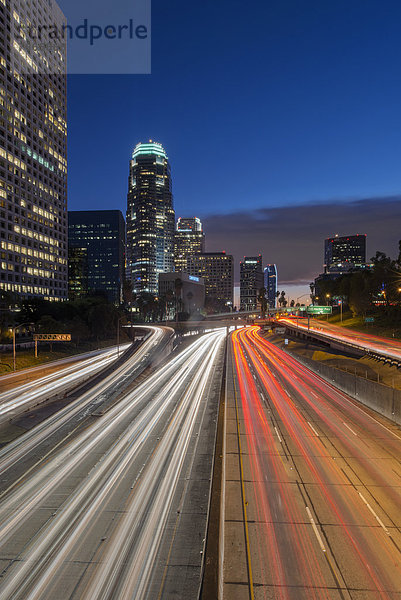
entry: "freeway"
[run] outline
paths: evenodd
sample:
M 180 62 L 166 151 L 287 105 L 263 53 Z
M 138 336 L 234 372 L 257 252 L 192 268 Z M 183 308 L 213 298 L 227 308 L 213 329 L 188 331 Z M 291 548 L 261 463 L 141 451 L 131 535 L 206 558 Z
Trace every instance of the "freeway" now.
M 112 351 L 117 351 L 117 346 L 112 346 L 78 354 L 74 354 L 54 361 L 43 363 L 33 367 L 26 368 L 0 376 L 0 391 L 2 392 L 29 381 L 34 381 L 47 374 L 55 372 L 59 372 L 66 367 L 72 364 L 106 354 Z M 123 346 L 120 346 L 120 351 L 122 350 Z
M 401 360 L 401 342 L 390 339 L 359 332 L 354 330 L 338 326 L 318 320 L 311 320 L 309 329 L 323 336 L 343 342 L 361 347 L 371 352 L 376 352 L 385 356 Z M 279 322 L 287 323 L 292 326 L 307 331 L 308 326 L 304 319 L 279 318 Z
M 26 370 L 29 372 L 18 372 L 17 377 L 25 382 L 18 385 L 9 385 L 14 381 L 13 374 L 0 378 L 0 386 L 7 384 L 8 389 L 0 394 L 0 425 L 16 415 L 32 407 L 41 403 L 45 400 L 58 394 L 63 394 L 79 383 L 93 376 L 117 359 L 119 355 L 128 348 L 130 344 L 123 344 L 119 349 L 115 346 L 82 355 L 71 364 L 71 358 L 61 360 L 54 363 L 50 373 L 30 380 L 30 375 L 35 375 L 39 372 L 47 371 L 47 365 Z
M 223 597 L 228 599 L 261 598 L 290 600 L 309 599 L 362 600 L 401 599 L 401 431 L 396 426 L 366 410 L 263 338 L 256 327 L 233 332 L 229 355 L 227 381 L 225 495 Z
M 88 421 L 71 437 L 63 435 L 46 455 L 38 450 L 39 437 L 35 447 L 36 462 L 26 469 L 26 449 L 31 455 L 34 447 L 29 433 L 18 440 L 18 444 L 10 450 L 7 445 L 0 454 L 3 490 L 0 496 L 0 558 L 2 582 L 0 600 L 57 598 L 102 599 L 196 597 L 199 587 L 205 536 L 214 438 L 210 434 L 216 411 L 211 410 L 216 390 L 216 375 L 220 375 L 226 331 L 217 331 L 201 337 L 189 344 L 133 389 L 127 388 L 114 403 Z M 102 391 L 97 389 L 84 400 L 95 402 Z M 55 415 L 51 426 L 60 432 L 60 424 Z M 20 463 L 24 469 L 16 480 L 14 474 Z M 43 423 L 39 435 L 45 441 L 47 435 Z M 176 595 L 181 585 L 187 592 Z M 208 462 L 210 468 L 204 472 L 204 462 Z M 204 474 L 201 481 L 196 473 Z

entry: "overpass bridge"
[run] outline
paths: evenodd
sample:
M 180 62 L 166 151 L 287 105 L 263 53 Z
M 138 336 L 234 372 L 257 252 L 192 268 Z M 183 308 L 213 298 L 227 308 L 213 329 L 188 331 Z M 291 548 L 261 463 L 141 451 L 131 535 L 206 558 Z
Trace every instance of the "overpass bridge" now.
M 306 341 L 317 342 L 327 347 L 337 350 L 343 351 L 358 357 L 367 356 L 385 363 L 391 366 L 395 366 L 401 369 L 401 347 L 390 339 L 367 336 L 354 332 L 353 336 L 350 332 L 334 331 L 325 328 L 323 323 L 316 322 L 311 325 L 304 322 L 284 320 L 276 322 L 276 327 L 284 327 L 287 332 L 295 337 Z

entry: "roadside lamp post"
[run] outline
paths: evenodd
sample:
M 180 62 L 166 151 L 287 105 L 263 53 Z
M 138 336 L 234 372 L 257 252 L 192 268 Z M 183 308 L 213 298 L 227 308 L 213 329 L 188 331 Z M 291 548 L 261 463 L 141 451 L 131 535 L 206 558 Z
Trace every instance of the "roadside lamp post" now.
M 18 325 L 12 328 L 13 338 L 13 371 L 16 371 L 16 330 L 20 328 L 21 327 L 29 325 L 30 326 L 34 325 L 33 323 L 27 322 Z
M 304 298 L 302 297 L 311 296 L 309 295 L 311 294 L 307 293 L 302 295 L 298 297 L 297 296 L 296 303 L 298 304 L 299 299 Z M 300 312 L 300 307 L 298 307 L 298 318 L 299 320 Z M 297 328 L 298 326 L 298 319 L 297 321 Z
M 329 306 L 330 293 L 329 295 L 327 292 L 326 297 L 326 306 Z M 329 315 L 327 312 L 327 322 L 328 320 Z
M 119 358 L 120 348 L 120 323 L 121 321 L 124 317 L 124 315 L 118 319 L 117 324 L 117 358 Z

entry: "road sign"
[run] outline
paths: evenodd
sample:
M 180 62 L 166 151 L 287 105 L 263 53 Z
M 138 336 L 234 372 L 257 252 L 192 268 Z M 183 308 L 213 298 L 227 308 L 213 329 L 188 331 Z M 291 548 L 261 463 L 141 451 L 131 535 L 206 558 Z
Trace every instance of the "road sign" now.
M 34 334 L 34 340 L 37 341 L 71 341 L 71 334 Z
M 365 317 L 364 321 L 367 323 L 371 323 L 374 322 L 375 318 L 374 320 L 374 317 Z
M 307 313 L 310 314 L 318 315 L 327 314 L 332 314 L 332 307 L 330 306 L 321 306 L 311 305 L 307 307 Z
M 276 327 L 274 331 L 274 333 L 279 334 L 284 334 L 285 332 L 285 328 L 283 327 Z
M 51 350 L 52 348 L 52 342 L 71 341 L 71 334 L 34 334 L 35 348 L 35 358 L 39 357 L 38 356 L 38 341 L 49 341 L 51 344 Z

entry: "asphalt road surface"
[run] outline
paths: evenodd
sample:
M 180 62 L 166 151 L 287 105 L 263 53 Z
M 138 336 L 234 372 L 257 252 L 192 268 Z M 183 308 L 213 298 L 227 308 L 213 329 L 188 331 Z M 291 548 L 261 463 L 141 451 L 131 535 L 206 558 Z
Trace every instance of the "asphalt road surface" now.
M 377 352 L 390 358 L 401 360 L 401 344 L 398 340 L 394 340 L 356 331 L 329 323 L 326 323 L 322 320 L 310 320 L 310 325 L 309 329 L 317 332 L 321 335 L 334 339 L 348 343 L 355 344 L 370 351 Z M 282 318 L 278 322 L 288 322 L 292 325 L 304 330 L 308 330 L 307 319 Z
M 370 600 L 401 599 L 401 432 L 398 427 L 359 405 L 260 336 L 257 326 L 233 332 L 229 355 L 228 378 L 231 382 L 231 398 L 227 406 L 226 465 L 223 593 L 226 600 L 253 598 L 297 600 L 301 599 Z
M 217 404 L 226 331 L 215 331 L 196 340 L 133 389 L 126 391 L 104 411 L 100 411 L 75 432 L 65 435 L 62 420 L 72 418 L 71 410 L 82 416 L 82 406 L 70 406 L 28 433 L 0 451 L 0 465 L 3 489 L 0 496 L 0 532 L 1 600 L 68 599 L 196 598 L 200 583 L 208 508 Z M 100 387 L 85 397 L 86 408 L 108 392 Z M 58 441 L 45 453 L 40 448 L 49 435 Z M 27 464 L 34 454 L 37 462 Z
M 0 394 L 0 423 L 4 423 L 14 416 L 21 413 L 53 396 L 64 393 L 76 385 L 96 374 L 114 361 L 128 348 L 130 344 L 123 344 L 118 351 L 116 346 L 74 357 L 74 362 L 69 358 L 54 362 L 51 367 L 45 365 L 6 376 L 0 378 L 0 389 L 8 388 Z

